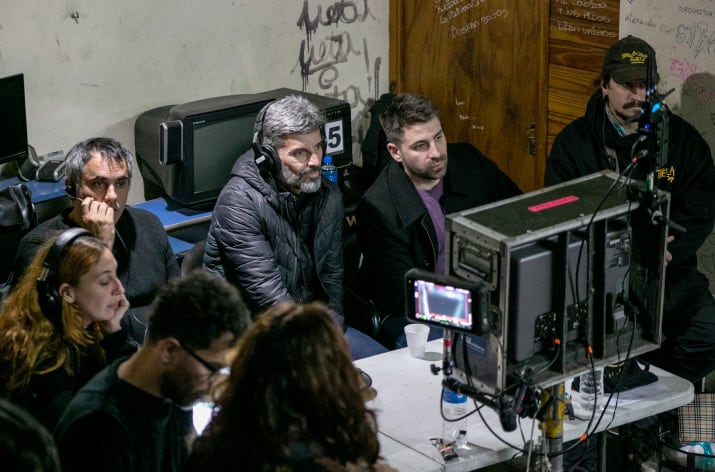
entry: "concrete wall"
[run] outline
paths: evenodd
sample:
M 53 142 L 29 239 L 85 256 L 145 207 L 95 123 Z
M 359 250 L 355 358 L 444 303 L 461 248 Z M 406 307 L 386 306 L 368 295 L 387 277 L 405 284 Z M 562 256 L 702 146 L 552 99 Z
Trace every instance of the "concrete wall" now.
M 90 136 L 105 135 L 115 137 L 134 150 L 133 122 L 138 114 L 150 108 L 216 96 L 286 87 L 344 99 L 351 104 L 354 141 L 360 142 L 365 112 L 369 102 L 388 90 L 388 1 L 378 0 L 218 0 L 202 1 L 178 0 L 74 0 L 59 2 L 0 0 L 0 77 L 24 72 L 29 142 L 40 156 L 58 150 L 66 151 L 74 144 Z M 143 201 L 143 185 L 139 177 L 133 180 L 129 203 Z M 353 153 L 360 159 L 357 146 Z

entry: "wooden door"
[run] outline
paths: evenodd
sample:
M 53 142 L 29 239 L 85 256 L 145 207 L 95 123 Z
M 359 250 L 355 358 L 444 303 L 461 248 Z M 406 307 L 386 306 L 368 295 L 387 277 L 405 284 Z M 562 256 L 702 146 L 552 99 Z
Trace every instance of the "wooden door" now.
M 497 163 L 525 192 L 542 187 L 546 150 L 546 81 L 548 53 L 548 2 L 541 0 L 390 0 L 390 73 L 395 92 L 413 92 L 428 96 L 440 109 L 442 123 L 449 141 L 469 141 Z

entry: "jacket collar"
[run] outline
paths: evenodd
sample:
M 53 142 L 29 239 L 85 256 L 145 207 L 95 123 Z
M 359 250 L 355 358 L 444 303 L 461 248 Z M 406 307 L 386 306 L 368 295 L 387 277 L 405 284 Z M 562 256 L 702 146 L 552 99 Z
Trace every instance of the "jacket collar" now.
M 388 186 L 391 198 L 394 202 L 403 226 L 408 226 L 427 213 L 419 195 L 400 164 L 391 159 L 386 167 Z M 450 200 L 447 196 L 461 197 L 469 195 L 473 185 L 466 172 L 460 172 L 459 160 L 450 158 L 447 172 L 443 180 L 444 189 L 443 204 L 448 213 L 453 211 L 450 208 Z M 454 156 L 464 153 L 464 143 L 448 143 L 447 156 Z
M 404 227 L 409 226 L 422 217 L 427 214 L 425 207 L 416 189 L 400 164 L 393 160 L 389 162 L 386 170 L 387 176 L 389 194 L 394 203 L 402 225 Z

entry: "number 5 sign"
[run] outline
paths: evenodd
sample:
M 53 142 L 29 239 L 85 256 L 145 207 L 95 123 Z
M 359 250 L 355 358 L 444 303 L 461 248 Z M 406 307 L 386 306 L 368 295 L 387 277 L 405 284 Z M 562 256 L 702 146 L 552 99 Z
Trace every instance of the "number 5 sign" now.
M 325 125 L 325 133 L 326 147 L 325 154 L 329 155 L 344 152 L 343 120 L 329 121 Z

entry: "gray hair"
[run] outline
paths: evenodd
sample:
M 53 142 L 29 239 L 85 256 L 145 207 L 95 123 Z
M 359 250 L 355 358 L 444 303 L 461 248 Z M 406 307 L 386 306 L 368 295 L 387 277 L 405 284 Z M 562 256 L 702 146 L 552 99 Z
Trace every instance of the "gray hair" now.
M 326 120 L 324 115 L 318 107 L 303 96 L 289 95 L 267 105 L 263 121 L 262 136 L 262 145 L 268 145 L 277 150 L 283 146 L 283 138 L 289 134 L 305 134 L 318 130 L 322 130 Z
M 98 153 L 104 161 L 125 162 L 128 176 L 131 182 L 134 159 L 132 153 L 125 146 L 115 139 L 106 137 L 94 137 L 81 142 L 73 146 L 67 154 L 64 160 L 65 164 L 65 173 L 70 183 L 79 186 L 86 162 L 92 158 L 92 152 Z

